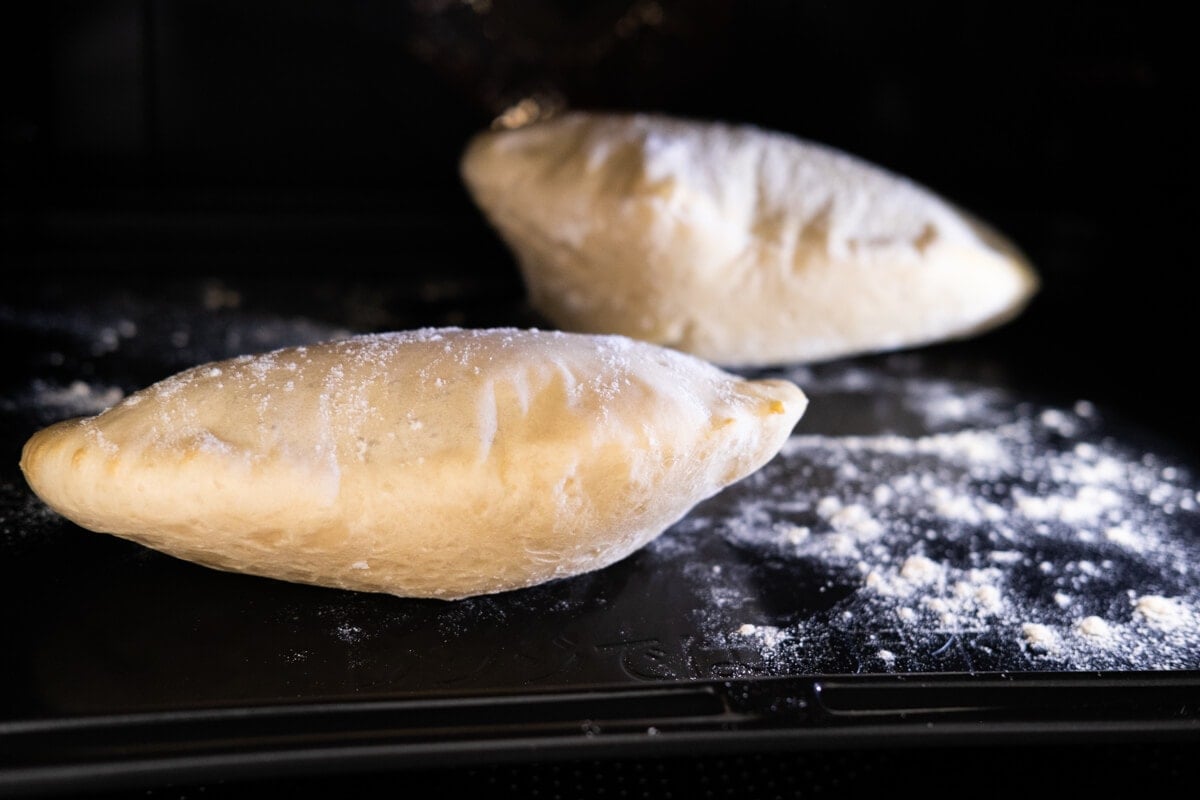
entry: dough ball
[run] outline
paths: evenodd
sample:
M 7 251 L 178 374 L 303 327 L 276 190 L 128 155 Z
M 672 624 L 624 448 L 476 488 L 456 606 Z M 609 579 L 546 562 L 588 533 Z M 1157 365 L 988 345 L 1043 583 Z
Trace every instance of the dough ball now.
M 462 177 L 477 203 L 514 252 L 535 307 L 559 327 L 586 332 L 617 333 L 673 347 L 727 366 L 817 361 L 918 345 L 976 334 L 1016 316 L 1037 289 L 1037 275 L 1011 244 L 924 188 L 844 153 L 758 128 L 640 115 L 571 113 L 520 129 L 482 133 L 471 142 L 462 160 Z
M 119 535 L 178 557 L 221 569 L 348 589 L 447 599 L 510 590 L 602 568 L 644 546 L 700 501 L 759 468 L 777 453 L 806 407 L 804 394 L 786 380 L 745 381 L 687 355 L 626 338 L 518 330 L 431 329 L 372 335 L 198 366 L 144 389 L 97 416 L 63 422 L 36 433 L 24 447 L 21 466 L 33 490 L 52 508 L 87 529 Z

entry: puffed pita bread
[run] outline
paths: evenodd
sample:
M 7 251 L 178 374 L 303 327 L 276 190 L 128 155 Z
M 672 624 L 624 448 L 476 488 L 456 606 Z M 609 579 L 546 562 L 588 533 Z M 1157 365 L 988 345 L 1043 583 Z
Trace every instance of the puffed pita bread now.
M 924 344 L 976 334 L 1018 315 L 1038 288 L 1037 275 L 1013 245 L 920 185 L 833 149 L 757 128 L 653 116 L 573 112 L 519 129 L 478 134 L 465 151 L 460 172 L 474 199 L 515 254 L 534 306 L 558 327 L 577 331 L 617 333 L 675 347 L 726 366 L 815 361 Z
M 452 598 L 504 591 L 602 568 L 644 546 L 700 501 L 759 468 L 777 453 L 806 407 L 805 395 L 789 381 L 745 381 L 690 356 L 622 337 L 508 329 L 420 331 L 370 335 L 199 366 L 151 386 L 97 416 L 63 422 L 36 433 L 25 446 L 21 466 L 30 485 L 49 506 L 87 529 L 111 533 L 207 566 L 293 581 L 406 596 Z

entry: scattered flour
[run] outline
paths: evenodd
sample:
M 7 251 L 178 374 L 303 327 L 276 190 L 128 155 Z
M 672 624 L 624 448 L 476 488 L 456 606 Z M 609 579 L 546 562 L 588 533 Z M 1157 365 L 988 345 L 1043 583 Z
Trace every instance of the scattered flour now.
M 344 622 L 339 624 L 335 628 L 335 634 L 337 638 L 346 643 L 355 643 L 359 641 L 364 637 L 364 630 L 359 626 Z
M 1114 634 L 1111 626 L 1103 619 L 1097 616 L 1089 616 L 1079 621 L 1074 629 L 1081 635 L 1095 642 L 1100 643 L 1106 642 L 1112 639 Z
M 1024 623 L 1021 627 L 1021 632 L 1025 643 L 1028 648 L 1036 653 L 1051 654 L 1059 652 L 1060 648 L 1060 641 L 1058 633 L 1053 629 L 1046 625 L 1038 623 Z
M 928 377 L 904 366 L 914 355 L 800 368 L 784 373 L 808 392 L 812 404 L 798 431 L 770 464 L 701 506 L 647 550 L 666 565 L 680 564 L 681 579 L 698 600 L 688 646 L 701 655 L 720 652 L 722 674 L 775 675 L 836 671 L 914 671 L 1012 669 L 1015 663 L 1031 670 L 1200 669 L 1200 486 L 1190 469 L 1112 437 L 1098 408 L 1085 400 L 1057 409 L 1024 402 L 996 388 Z M 145 361 L 157 373 L 241 353 L 346 336 L 349 331 L 305 320 L 225 314 L 244 303 L 239 294 L 218 286 L 203 295 L 209 314 L 199 318 L 156 305 L 133 309 L 116 320 L 82 310 L 57 316 L 0 309 L 0 320 L 17 329 L 75 338 L 97 360 Z M 0 404 L 0 408 L 48 421 L 100 411 L 122 400 L 121 377 L 98 370 L 90 382 L 34 381 Z M 38 538 L 24 533 L 47 527 L 54 517 L 17 484 L 0 484 L 2 543 L 11 549 L 35 547 Z M 332 642 L 367 642 L 374 629 L 338 608 L 328 616 Z M 881 425 L 842 430 L 835 415 L 821 416 L 844 403 L 857 404 L 857 419 L 869 418 L 879 403 L 889 405 Z M 739 557 L 696 562 L 691 537 L 708 537 Z M 773 597 L 761 581 L 763 564 L 776 565 L 781 587 Z M 487 601 L 498 610 L 523 601 L 519 593 Z M 56 351 L 46 360 L 57 376 L 67 357 Z M 713 673 L 699 657 L 694 675 Z M 449 618 L 468 606 L 451 606 L 441 613 Z M 303 662 L 310 653 L 298 649 L 290 658 Z
M 782 643 L 792 640 L 793 636 L 786 631 L 774 626 L 758 626 L 750 624 L 744 624 L 737 629 L 737 636 L 754 639 L 762 645 L 768 647 L 776 647 Z
M 714 529 L 737 551 L 793 566 L 797 573 L 827 576 L 814 592 L 834 597 L 824 608 L 787 615 L 740 601 L 729 585 L 711 587 L 724 598 L 722 609 L 759 608 L 752 624 L 724 628 L 761 647 L 753 656 L 770 671 L 827 670 L 820 647 L 861 648 L 861 668 L 924 671 L 958 664 L 974 670 L 1023 658 L 1030 669 L 1200 669 L 1200 586 L 1193 565 L 1200 564 L 1200 498 L 1191 470 L 1130 446 L 1109 434 L 1099 410 L 1084 400 L 1068 408 L 1043 408 L 973 384 L 921 380 L 859 365 L 800 369 L 786 375 L 807 390 L 815 410 L 824 403 L 889 398 L 911 416 L 910 430 L 836 435 L 811 433 L 803 420 L 776 460 L 699 512 L 708 516 L 691 524 L 697 529 Z M 771 636 L 762 636 L 762 621 L 770 621 Z
M 4 410 L 11 411 L 30 409 L 40 422 L 46 423 L 77 416 L 88 416 L 96 414 L 120 402 L 125 394 L 119 387 L 76 380 L 65 385 L 34 379 L 25 391 L 13 398 L 0 400 Z
M 1153 595 L 1145 595 L 1133 601 L 1134 615 L 1144 621 L 1153 628 L 1170 631 L 1194 624 L 1191 611 L 1184 603 L 1177 599 Z

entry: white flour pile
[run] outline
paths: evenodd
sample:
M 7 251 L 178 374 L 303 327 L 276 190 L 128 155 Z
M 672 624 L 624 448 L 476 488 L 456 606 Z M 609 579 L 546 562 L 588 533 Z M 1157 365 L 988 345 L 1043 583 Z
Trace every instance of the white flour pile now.
M 719 534 L 738 552 L 783 565 L 774 579 L 792 569 L 798 582 L 821 576 L 824 583 L 808 590 L 837 594 L 831 606 L 806 616 L 764 611 L 753 592 L 739 592 L 729 569 L 703 574 L 713 608 L 701 620 L 716 642 L 736 654 L 749 671 L 784 672 L 830 669 L 821 655 L 830 649 L 858 650 L 859 671 L 946 669 L 946 658 L 966 669 L 987 669 L 990 662 L 1016 655 L 1032 669 L 1175 669 L 1200 667 L 1200 601 L 1194 572 L 1200 556 L 1200 497 L 1193 474 L 1152 454 L 1134 451 L 1106 436 L 1097 410 L 1084 401 L 1067 410 L 1019 404 L 997 391 L 848 366 L 817 374 L 805 369 L 789 376 L 809 392 L 813 411 L 836 403 L 857 404 L 858 416 L 869 415 L 871 403 L 893 403 L 889 416 L 910 419 L 923 435 L 817 435 L 803 422 L 775 461 L 681 526 L 686 533 L 658 545 L 662 548 L 686 547 L 686 537 Z

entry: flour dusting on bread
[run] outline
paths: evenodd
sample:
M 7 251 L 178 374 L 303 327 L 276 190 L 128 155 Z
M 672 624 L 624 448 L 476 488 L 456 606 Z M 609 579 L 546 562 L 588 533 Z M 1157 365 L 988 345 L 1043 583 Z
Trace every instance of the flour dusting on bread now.
M 700 501 L 762 466 L 778 452 L 804 409 L 805 397 L 795 385 L 783 380 L 748 381 L 681 353 L 619 337 L 508 329 L 426 329 L 412 332 L 377 334 L 201 365 L 159 382 L 94 417 L 67 421 L 38 432 L 26 445 L 21 465 L 32 487 L 51 507 L 86 528 L 113 533 L 209 566 L 296 581 L 401 595 L 450 598 L 508 590 L 603 567 L 645 545 Z

